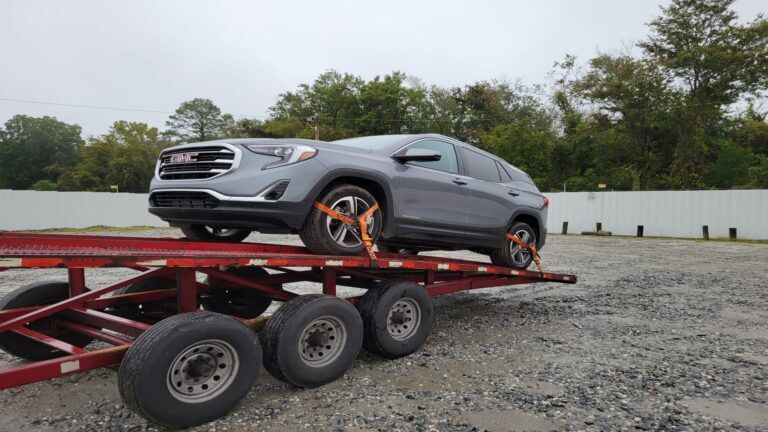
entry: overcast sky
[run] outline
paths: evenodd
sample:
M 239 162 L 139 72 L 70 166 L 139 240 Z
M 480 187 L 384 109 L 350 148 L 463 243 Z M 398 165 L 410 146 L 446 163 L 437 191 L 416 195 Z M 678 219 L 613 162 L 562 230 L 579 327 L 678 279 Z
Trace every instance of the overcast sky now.
M 160 111 L 155 113 L 52 106 L 0 100 L 0 123 L 19 113 L 35 116 L 47 115 L 83 126 L 84 136 L 104 133 L 115 120 L 143 121 L 162 128 L 168 115 L 183 101 L 198 97 L 211 98 L 224 112 L 263 119 L 279 93 L 313 80 L 320 73 L 331 68 L 367 78 L 397 70 L 422 78 L 426 83 L 453 86 L 491 78 L 521 79 L 528 83 L 543 82 L 555 61 L 570 52 L 584 61 L 599 52 L 615 50 L 643 39 L 647 33 L 646 25 L 667 1 L 631 0 L 449 1 L 445 0 L 371 1 L 166 1 L 63 1 L 1 0 L 0 11 L 0 98 Z M 734 6 L 744 20 L 768 9 L 764 0 L 738 0 Z

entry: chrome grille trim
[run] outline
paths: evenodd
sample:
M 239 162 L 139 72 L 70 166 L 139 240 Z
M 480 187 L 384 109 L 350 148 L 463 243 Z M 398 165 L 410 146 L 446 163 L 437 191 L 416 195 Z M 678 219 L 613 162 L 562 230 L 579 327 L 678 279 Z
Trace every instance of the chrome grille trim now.
M 242 150 L 236 146 L 226 143 L 209 143 L 186 144 L 165 149 L 158 158 L 155 169 L 155 179 L 159 181 L 203 181 L 219 177 L 235 170 L 239 166 L 242 156 Z M 198 154 L 195 161 L 173 164 L 169 163 L 172 154 L 185 153 L 197 152 Z M 184 178 L 190 176 L 194 178 Z

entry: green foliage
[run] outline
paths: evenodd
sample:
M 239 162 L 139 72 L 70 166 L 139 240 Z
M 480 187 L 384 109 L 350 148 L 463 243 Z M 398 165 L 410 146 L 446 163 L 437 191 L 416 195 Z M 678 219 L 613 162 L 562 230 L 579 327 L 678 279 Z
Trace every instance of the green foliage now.
M 67 124 L 59 121 L 52 117 L 35 118 L 24 115 L 16 115 L 5 123 L 5 128 L 0 128 L 0 188 L 17 189 L 28 189 L 41 179 L 57 180 L 46 172 L 46 168 L 53 166 L 69 167 L 74 165 L 79 157 L 77 149 L 82 141 L 80 135 L 81 130 L 79 126 Z
M 107 190 L 114 184 L 122 190 L 144 191 L 150 181 L 158 152 L 175 140 L 200 141 L 221 138 L 316 138 L 327 141 L 376 134 L 441 133 L 489 150 L 529 173 L 543 190 L 596 190 L 599 183 L 606 183 L 608 190 L 689 189 L 712 188 L 768 188 L 768 125 L 764 108 L 768 87 L 768 22 L 761 14 L 751 21 L 741 21 L 732 8 L 733 0 L 672 0 L 649 25 L 650 36 L 639 44 L 641 55 L 625 53 L 600 54 L 582 65 L 572 55 L 555 64 L 551 89 L 504 81 L 480 81 L 457 87 L 430 86 L 400 71 L 369 79 L 330 70 L 288 92 L 281 93 L 266 119 L 235 119 L 206 98 L 184 102 L 167 121 L 168 130 L 161 133 L 141 123 L 116 122 L 109 133 L 82 143 L 79 127 L 48 118 L 14 117 L 0 131 L 0 187 L 72 190 Z
M 145 192 L 154 173 L 153 169 L 160 151 L 170 144 L 161 138 L 158 129 L 142 123 L 119 121 L 114 123 L 108 134 L 91 139 L 88 144 L 81 147 L 82 158 L 74 169 L 64 172 L 59 178 L 58 186 L 60 190 L 80 190 L 109 191 L 113 184 L 122 192 Z
M 172 133 L 176 136 L 190 142 L 206 141 L 218 138 L 222 135 L 229 121 L 231 122 L 231 116 L 222 114 L 221 109 L 208 99 L 196 98 L 190 101 L 183 102 L 166 123 Z
M 44 179 L 36 182 L 32 187 L 33 190 L 40 191 L 56 191 L 57 189 L 57 185 L 56 183 L 49 180 Z

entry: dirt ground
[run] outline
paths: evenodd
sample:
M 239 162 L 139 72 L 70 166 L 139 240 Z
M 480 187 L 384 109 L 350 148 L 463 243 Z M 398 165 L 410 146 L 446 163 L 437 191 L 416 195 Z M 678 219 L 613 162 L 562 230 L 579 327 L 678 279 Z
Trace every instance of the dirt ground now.
M 436 298 L 434 328 L 424 347 L 412 356 L 390 362 L 363 352 L 343 379 L 316 389 L 299 390 L 276 380 L 263 371 L 249 396 L 228 416 L 193 430 L 197 431 L 308 430 L 488 430 L 492 431 L 601 430 L 768 430 L 768 244 L 573 236 L 550 236 L 542 257 L 549 270 L 578 274 L 577 285 L 542 284 L 480 290 Z M 135 431 L 156 429 L 124 407 L 117 390 L 115 370 L 104 369 L 0 392 L 0 431 Z M 0 294 L 35 280 L 63 278 L 63 270 L 12 271 L 0 272 Z M 122 269 L 87 271 L 90 284 L 107 283 L 128 274 Z M 254 236 L 251 240 L 297 244 L 292 236 Z M 123 232 L 127 235 L 178 235 L 173 229 Z M 481 260 L 486 258 L 466 251 L 446 255 Z M 290 287 L 303 293 L 315 289 L 310 283 Z M 0 351 L 0 365 L 15 362 Z

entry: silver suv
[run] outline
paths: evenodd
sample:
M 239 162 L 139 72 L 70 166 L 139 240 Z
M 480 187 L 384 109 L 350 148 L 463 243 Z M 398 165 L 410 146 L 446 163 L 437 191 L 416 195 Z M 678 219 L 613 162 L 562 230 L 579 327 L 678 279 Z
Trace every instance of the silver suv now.
M 380 208 L 368 217 L 368 233 L 376 242 L 380 251 L 417 253 L 423 250 L 446 249 L 470 249 L 490 255 L 494 264 L 526 269 L 531 262 L 530 253 L 506 238 L 505 233 L 513 232 L 526 243 L 542 248 L 546 235 L 547 198 L 543 197 L 528 175 L 503 160 L 470 145 L 440 134 L 375 136 L 328 142 L 297 139 L 236 139 L 187 144 L 166 149 L 159 158 L 150 190 L 149 211 L 182 230 L 188 238 L 204 241 L 243 241 L 253 230 L 268 233 L 297 233 L 312 252 L 328 254 L 357 254 L 364 250 L 360 233 L 314 207 L 316 201 L 344 215 L 358 217 L 377 202 Z

